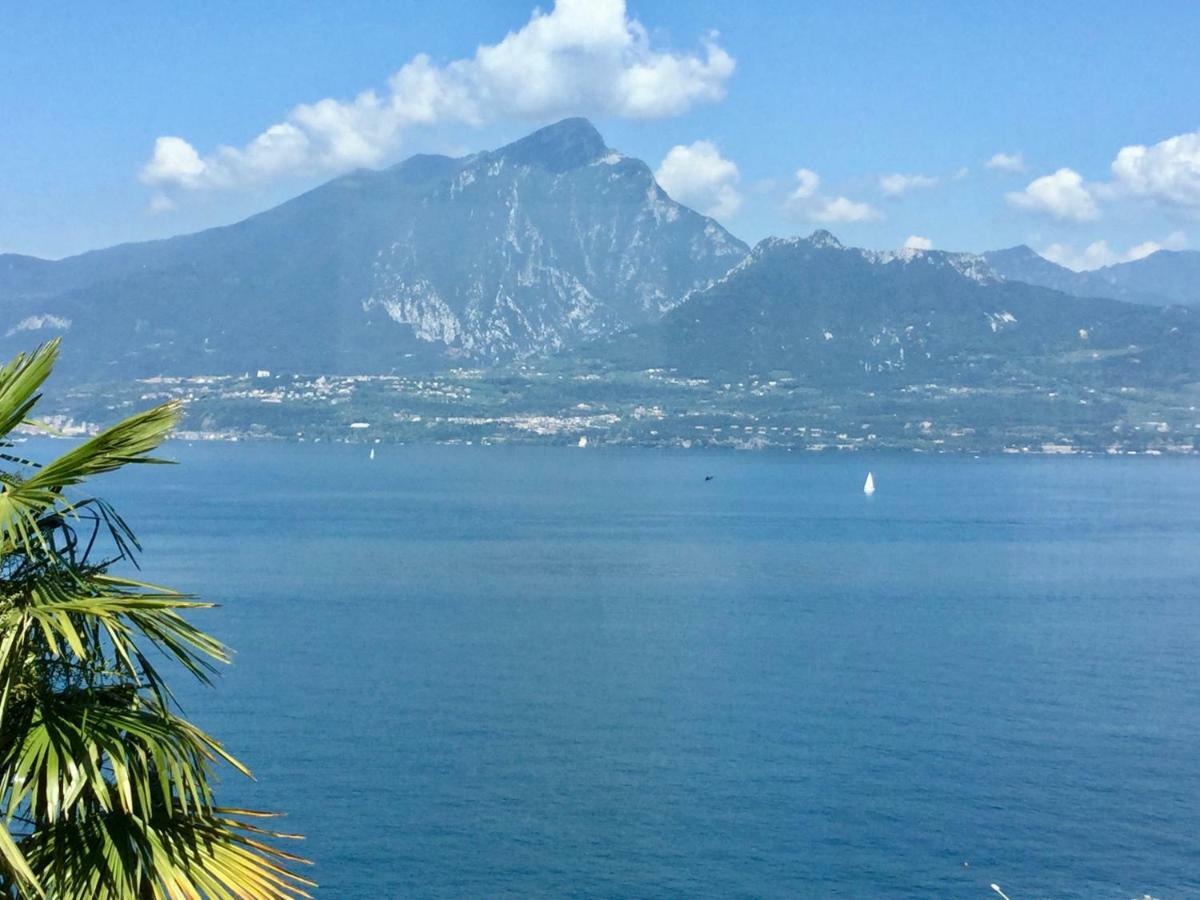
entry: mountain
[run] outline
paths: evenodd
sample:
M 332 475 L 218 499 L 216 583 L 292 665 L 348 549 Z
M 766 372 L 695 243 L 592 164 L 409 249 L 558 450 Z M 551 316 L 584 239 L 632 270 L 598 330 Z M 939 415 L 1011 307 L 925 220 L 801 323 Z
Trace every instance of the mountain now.
M 1077 272 L 1047 260 L 1025 245 L 989 252 L 982 255 L 989 265 L 1004 278 L 1047 287 L 1080 297 L 1104 297 L 1132 302 L 1157 305 L 1179 304 L 1200 306 L 1200 252 L 1161 250 L 1141 259 L 1109 266 L 1091 271 Z
M 500 362 L 555 350 L 657 319 L 686 293 L 726 273 L 749 249 L 715 222 L 671 200 L 655 181 L 648 165 L 608 148 L 597 130 L 583 119 L 567 119 L 492 152 L 461 158 L 420 155 L 385 170 L 353 172 L 241 223 L 167 240 L 119 246 L 54 262 L 10 255 L 0 257 L 0 333 L 8 354 L 63 331 L 80 337 L 66 343 L 64 366 L 86 377 L 237 372 L 260 369 L 318 372 L 381 372 Z
M 1129 289 L 1149 295 L 1163 297 L 1172 302 L 1183 304 L 1200 306 L 1200 252 L 1160 250 L 1144 258 L 1103 268 L 1096 273 L 1118 289 Z
M 664 367 L 699 376 L 789 375 L 804 383 L 823 386 L 892 387 L 931 381 L 964 386 L 1035 383 L 1066 379 L 1080 383 L 1177 385 L 1200 376 L 1200 323 L 1194 311 L 1178 307 L 1156 308 L 1105 299 L 1088 299 L 1000 277 L 981 256 L 917 250 L 882 252 L 843 247 L 832 235 L 822 230 L 805 239 L 766 239 L 720 281 L 694 292 L 659 323 L 599 342 L 586 352 L 613 367 L 638 369 Z

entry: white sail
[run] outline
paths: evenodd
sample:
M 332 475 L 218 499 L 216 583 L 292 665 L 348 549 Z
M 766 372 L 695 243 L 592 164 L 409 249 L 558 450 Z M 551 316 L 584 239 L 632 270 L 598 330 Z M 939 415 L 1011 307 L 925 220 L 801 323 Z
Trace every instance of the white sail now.
M 374 447 L 371 447 L 369 453 L 369 458 L 370 460 L 374 460 L 375 456 L 375 451 Z
M 864 494 L 869 495 L 873 494 L 875 491 L 875 485 L 872 472 L 868 472 L 863 488 Z
M 588 445 L 588 440 L 586 436 L 581 436 L 578 441 L 577 446 L 581 448 L 586 448 Z

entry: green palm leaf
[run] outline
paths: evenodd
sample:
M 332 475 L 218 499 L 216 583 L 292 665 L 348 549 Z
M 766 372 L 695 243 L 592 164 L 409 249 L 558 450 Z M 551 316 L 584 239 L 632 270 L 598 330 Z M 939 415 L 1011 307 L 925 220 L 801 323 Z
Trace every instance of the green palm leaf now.
M 58 355 L 59 341 L 55 339 L 27 354 L 19 354 L 0 370 L 0 436 L 5 436 L 27 419 L 29 413 L 36 404 L 40 396 L 37 392 L 51 372 Z
M 3 491 L 0 495 L 0 552 L 8 553 L 18 549 L 27 553 L 49 550 L 38 519 L 48 510 L 60 506 L 63 513 L 70 514 L 75 508 L 63 494 L 64 488 L 77 485 L 92 476 L 112 471 L 126 464 L 163 462 L 148 456 L 162 441 L 179 420 L 178 403 L 167 403 L 135 415 L 104 431 L 23 479 L 8 473 L 0 475 Z M 27 414 L 28 405 L 19 407 Z M 0 404 L 0 418 L 4 408 Z
M 14 469 L 0 472 L 0 819 L 0 897 L 113 898 L 301 898 L 312 883 L 291 871 L 302 860 L 275 847 L 276 841 L 293 837 L 254 824 L 268 814 L 217 807 L 212 789 L 216 771 L 225 765 L 248 777 L 249 771 L 216 740 L 177 713 L 161 665 L 174 666 L 207 683 L 218 664 L 230 661 L 227 647 L 189 621 L 187 615 L 213 606 L 181 593 L 110 571 L 113 563 L 133 563 L 138 540 L 116 511 L 98 498 L 75 494 L 89 479 L 133 463 L 159 462 L 150 455 L 179 420 L 179 407 L 168 404 L 139 413 L 71 449 L 43 467 L 14 455 L 0 454 Z M 59 344 L 52 342 L 0 368 L 0 445 L 19 424 L 28 422 L 56 358 Z
M 286 866 L 304 861 L 265 842 L 293 836 L 263 830 L 244 821 L 247 813 L 219 809 L 205 815 L 173 815 L 149 819 L 117 814 L 62 822 L 30 842 L 28 856 L 34 867 L 45 871 L 46 892 L 55 897 L 102 897 L 138 900 L 147 896 L 170 898 L 292 898 L 309 896 L 304 889 L 314 883 L 290 871 Z

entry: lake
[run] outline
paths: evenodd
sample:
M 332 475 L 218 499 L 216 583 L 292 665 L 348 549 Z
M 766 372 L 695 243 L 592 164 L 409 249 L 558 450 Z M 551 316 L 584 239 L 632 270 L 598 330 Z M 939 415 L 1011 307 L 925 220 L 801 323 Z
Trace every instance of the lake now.
M 167 452 L 184 464 L 110 475 L 103 488 L 144 539 L 144 576 L 223 603 L 222 609 L 194 616 L 239 651 L 217 690 L 183 690 L 187 710 L 256 771 L 257 784 L 225 778 L 222 800 L 288 811 L 285 827 L 302 832 L 322 897 L 994 897 L 987 885 L 997 881 L 1013 900 L 1200 896 L 1200 462 L 1188 459 L 1070 459 L 707 453 L 592 449 L 379 446 L 372 462 L 364 445 L 170 444 Z M 870 499 L 860 489 L 869 468 L 879 487 Z

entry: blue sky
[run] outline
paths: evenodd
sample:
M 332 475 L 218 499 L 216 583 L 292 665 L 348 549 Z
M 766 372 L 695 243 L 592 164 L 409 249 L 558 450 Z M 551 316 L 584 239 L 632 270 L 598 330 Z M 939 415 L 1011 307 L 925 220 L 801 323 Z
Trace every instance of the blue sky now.
M 944 249 L 982 250 L 1024 242 L 1076 267 L 1112 262 L 1159 247 L 1200 248 L 1200 3 L 816 3 L 563 0 L 536 13 L 531 2 L 213 2 L 202 4 L 7 4 L 0 25 L 0 250 L 55 257 L 124 241 L 160 237 L 238 220 L 356 165 L 386 165 L 415 152 L 464 153 L 497 145 L 566 114 L 588 115 L 615 148 L 650 162 L 677 198 L 710 212 L 746 241 L 827 227 L 849 243 L 892 248 L 916 237 Z

